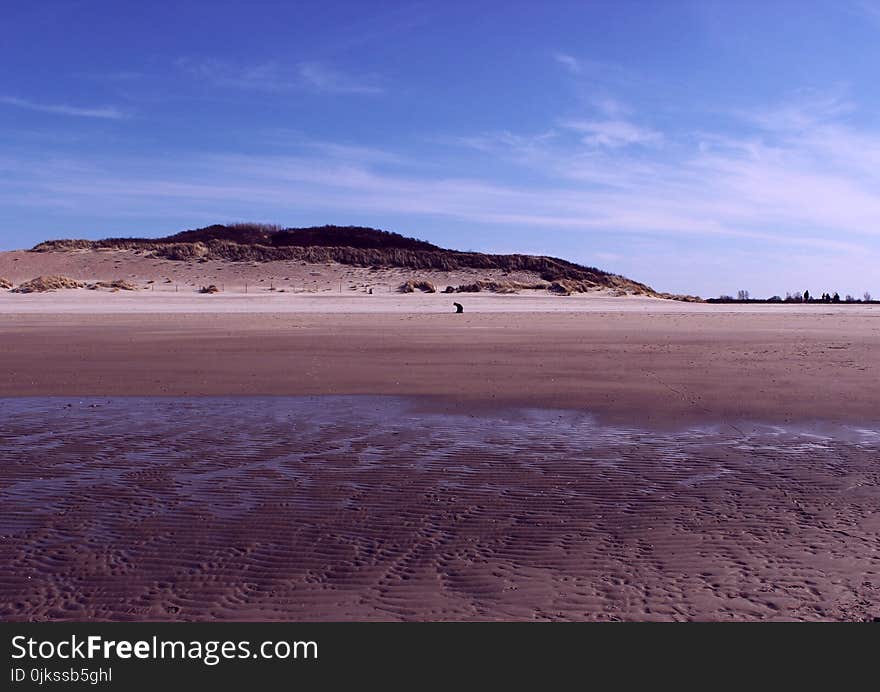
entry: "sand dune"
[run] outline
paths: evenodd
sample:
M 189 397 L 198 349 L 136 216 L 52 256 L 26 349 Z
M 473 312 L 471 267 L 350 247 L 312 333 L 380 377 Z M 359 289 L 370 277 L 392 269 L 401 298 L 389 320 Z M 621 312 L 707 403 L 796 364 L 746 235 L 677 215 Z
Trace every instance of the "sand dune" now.
M 166 294 L 195 293 L 202 285 L 215 284 L 225 293 L 257 295 L 269 295 L 273 293 L 355 295 L 396 293 L 405 282 L 431 281 L 440 291 L 449 286 L 457 287 L 481 281 L 505 284 L 550 284 L 534 272 L 468 268 L 447 271 L 393 267 L 360 267 L 332 262 L 313 264 L 293 260 L 265 262 L 234 262 L 226 260 L 170 260 L 130 250 L 76 250 L 72 251 L 38 253 L 23 251 L 0 252 L 0 275 L 7 278 L 17 285 L 41 275 L 57 275 L 88 283 L 124 279 L 144 291 Z M 611 293 L 609 289 L 597 289 L 598 294 Z

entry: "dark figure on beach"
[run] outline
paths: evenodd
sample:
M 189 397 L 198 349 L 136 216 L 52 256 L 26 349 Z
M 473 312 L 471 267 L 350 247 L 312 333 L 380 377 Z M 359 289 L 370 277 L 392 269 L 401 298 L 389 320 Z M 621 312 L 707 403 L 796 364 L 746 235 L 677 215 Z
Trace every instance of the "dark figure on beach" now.
M 453 305 L 454 305 L 456 309 L 456 313 L 463 313 L 463 307 L 460 303 L 454 302 Z

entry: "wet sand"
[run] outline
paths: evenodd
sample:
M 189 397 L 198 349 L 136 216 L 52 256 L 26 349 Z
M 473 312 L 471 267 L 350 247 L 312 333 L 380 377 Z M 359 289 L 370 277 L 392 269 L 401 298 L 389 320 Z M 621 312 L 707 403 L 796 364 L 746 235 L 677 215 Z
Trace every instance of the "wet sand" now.
M 249 398 L 215 399 L 0 399 L 2 476 L 0 615 L 5 620 L 78 619 L 138 620 L 171 619 L 350 620 L 871 619 L 880 615 L 880 467 L 880 427 L 825 426 L 707 425 L 664 431 L 600 424 L 591 416 L 569 411 L 510 409 L 482 415 L 448 415 L 421 400 L 381 397 Z
M 285 313 L 3 314 L 0 324 L 3 357 L 0 396 L 184 396 L 362 394 L 437 396 L 454 409 L 468 410 L 503 405 L 567 408 L 595 413 L 612 422 L 647 426 L 740 419 L 780 422 L 827 420 L 849 423 L 878 421 L 880 369 L 880 313 L 854 314 L 843 307 L 810 306 L 813 312 L 778 310 L 770 313 L 693 306 L 690 312 L 666 312 L 689 306 L 651 300 L 642 311 L 445 313 Z
M 880 322 L 871 308 L 730 309 L 621 298 L 614 311 L 592 297 L 567 304 L 580 310 L 534 311 L 551 298 L 481 296 L 464 315 L 440 314 L 442 295 L 387 299 L 385 312 L 343 311 L 348 303 L 321 297 L 326 310 L 226 311 L 190 315 L 137 296 L 120 309 L 84 311 L 80 296 L 60 310 L 48 294 L 0 311 L 0 502 L 0 619 L 273 619 L 870 619 L 880 616 L 880 499 L 878 495 Z

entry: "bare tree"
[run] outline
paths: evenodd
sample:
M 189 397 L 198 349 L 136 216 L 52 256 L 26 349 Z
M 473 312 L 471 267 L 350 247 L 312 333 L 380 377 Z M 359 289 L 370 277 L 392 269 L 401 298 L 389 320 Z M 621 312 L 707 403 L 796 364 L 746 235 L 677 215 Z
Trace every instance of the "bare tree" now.
M 739 290 L 737 296 L 737 300 L 741 301 L 745 301 L 749 300 L 749 291 L 745 290 Z
M 863 295 L 863 300 L 866 302 L 870 302 L 872 299 L 871 293 L 867 291 L 865 291 Z

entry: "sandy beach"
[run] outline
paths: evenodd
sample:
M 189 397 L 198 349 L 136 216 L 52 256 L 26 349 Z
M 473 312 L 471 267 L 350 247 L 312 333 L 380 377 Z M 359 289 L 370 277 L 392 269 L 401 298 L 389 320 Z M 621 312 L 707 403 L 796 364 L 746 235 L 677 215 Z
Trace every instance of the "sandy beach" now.
M 443 295 L 309 297 L 187 296 L 154 297 L 146 293 L 102 294 L 82 290 L 27 296 L 0 294 L 0 338 L 4 346 L 4 377 L 0 383 L 0 396 L 189 396 L 363 394 L 433 396 L 454 406 L 519 405 L 570 408 L 628 422 L 647 424 L 749 419 L 788 422 L 818 419 L 848 422 L 877 419 L 877 384 L 880 373 L 880 310 L 875 306 L 720 306 L 636 298 L 497 296 L 458 296 L 468 310 L 460 316 L 451 312 L 451 297 Z
M 110 293 L 82 290 L 35 295 L 0 295 L 3 372 L 0 389 L 4 553 L 0 608 L 3 619 L 533 620 L 682 619 L 871 619 L 879 615 L 880 561 L 877 556 L 878 375 L 880 371 L 880 313 L 872 306 L 723 306 L 601 296 L 464 296 L 465 314 L 452 314 L 450 295 L 295 295 Z
M 0 580 L 0 618 L 18 620 L 722 620 L 790 619 L 871 620 L 879 615 L 880 570 L 877 555 L 879 426 L 691 426 L 663 432 L 633 426 L 605 425 L 572 410 L 512 409 L 452 414 L 433 411 L 406 397 L 0 399 L 3 427 L 3 562 Z

